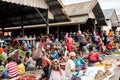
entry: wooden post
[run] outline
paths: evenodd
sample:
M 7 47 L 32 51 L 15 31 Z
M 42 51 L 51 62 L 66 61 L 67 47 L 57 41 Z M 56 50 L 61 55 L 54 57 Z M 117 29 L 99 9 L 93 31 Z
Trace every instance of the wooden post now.
M 78 24 L 78 31 L 80 31 L 80 24 Z
M 23 21 L 23 17 L 21 15 L 21 26 L 22 34 L 22 38 L 24 35 L 24 28 Z
M 59 27 L 57 27 L 57 38 L 59 38 Z
M 47 27 L 46 30 L 46 34 L 47 34 L 51 33 L 49 31 L 49 24 L 48 13 L 48 8 L 46 11 L 46 22 L 47 20 L 46 27 Z
M 2 37 L 4 37 L 4 27 L 2 27 Z
M 92 20 L 94 27 L 95 32 L 96 31 L 96 27 L 95 20 L 94 21 Z

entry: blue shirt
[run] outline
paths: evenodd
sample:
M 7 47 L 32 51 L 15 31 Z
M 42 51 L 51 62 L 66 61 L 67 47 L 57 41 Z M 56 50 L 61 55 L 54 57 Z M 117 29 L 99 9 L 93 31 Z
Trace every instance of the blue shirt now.
M 77 67 L 78 67 L 82 64 L 85 64 L 84 60 L 81 58 L 77 58 L 79 59 L 74 59 L 74 62 Z
M 55 51 L 51 53 L 51 58 L 58 59 L 59 57 L 58 53 L 59 52 Z

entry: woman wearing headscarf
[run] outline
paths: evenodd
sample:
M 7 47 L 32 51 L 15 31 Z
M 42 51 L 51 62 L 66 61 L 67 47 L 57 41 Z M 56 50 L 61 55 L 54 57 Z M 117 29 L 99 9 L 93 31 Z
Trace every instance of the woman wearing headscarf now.
M 53 61 L 52 70 L 50 75 L 50 79 L 48 80 L 65 80 L 64 76 L 65 76 L 64 72 L 63 71 L 60 67 L 59 61 L 56 59 Z
M 49 80 L 50 72 L 50 67 L 51 63 L 49 59 L 47 58 L 43 58 L 42 61 L 42 70 L 43 68 L 42 78 L 39 80 Z

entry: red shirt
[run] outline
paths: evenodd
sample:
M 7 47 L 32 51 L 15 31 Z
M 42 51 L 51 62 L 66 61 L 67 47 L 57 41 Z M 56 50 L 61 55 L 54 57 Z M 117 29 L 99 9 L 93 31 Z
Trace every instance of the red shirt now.
M 99 45 L 101 48 L 103 44 L 101 40 L 101 43 L 100 41 L 98 45 Z
M 94 61 L 98 60 L 99 58 L 99 53 L 97 52 L 92 52 L 94 53 L 90 53 L 88 56 L 88 59 Z
M 106 49 L 111 50 L 112 49 L 112 45 L 111 44 L 107 44 L 106 47 Z
M 13 62 L 10 62 L 6 65 L 8 73 L 8 75 L 11 77 L 13 77 L 19 74 L 18 73 L 17 63 L 12 61 Z

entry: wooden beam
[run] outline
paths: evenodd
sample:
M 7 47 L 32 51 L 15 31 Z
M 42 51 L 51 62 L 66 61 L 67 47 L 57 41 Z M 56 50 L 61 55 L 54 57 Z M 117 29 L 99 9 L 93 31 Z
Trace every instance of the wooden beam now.
M 38 8 L 35 8 L 35 9 L 44 21 L 47 25 L 48 23 L 44 17 L 41 13 Z

